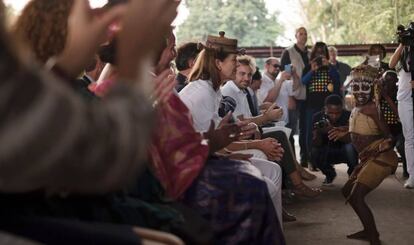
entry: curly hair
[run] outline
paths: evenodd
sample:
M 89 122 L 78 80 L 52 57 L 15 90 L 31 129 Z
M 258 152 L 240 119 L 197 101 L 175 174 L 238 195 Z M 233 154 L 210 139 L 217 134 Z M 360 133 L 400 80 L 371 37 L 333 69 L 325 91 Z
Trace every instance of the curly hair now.
M 38 60 L 44 63 L 51 57 L 59 54 L 63 51 L 67 37 L 68 27 L 68 18 L 73 4 L 73 0 L 31 0 L 25 7 L 15 23 L 13 30 L 17 37 L 30 48 Z

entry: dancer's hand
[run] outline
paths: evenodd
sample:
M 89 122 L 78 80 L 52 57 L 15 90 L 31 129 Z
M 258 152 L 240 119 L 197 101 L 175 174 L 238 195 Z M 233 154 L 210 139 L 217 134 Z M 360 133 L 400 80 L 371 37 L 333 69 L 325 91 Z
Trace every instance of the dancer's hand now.
M 378 152 L 380 153 L 385 152 L 393 148 L 393 140 L 390 138 L 385 139 L 384 141 L 379 144 L 378 148 Z

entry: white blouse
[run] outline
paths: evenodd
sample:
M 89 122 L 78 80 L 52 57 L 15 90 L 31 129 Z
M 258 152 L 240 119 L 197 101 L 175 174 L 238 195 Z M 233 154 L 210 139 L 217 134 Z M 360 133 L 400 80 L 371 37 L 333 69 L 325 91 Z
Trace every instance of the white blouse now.
M 212 82 L 208 80 L 197 80 L 189 83 L 185 88 L 181 90 L 179 94 L 180 98 L 187 107 L 192 115 L 195 129 L 199 132 L 207 132 L 213 119 L 216 128 L 221 120 L 218 114 L 219 107 L 222 96 L 220 90 L 216 91 L 213 89 Z

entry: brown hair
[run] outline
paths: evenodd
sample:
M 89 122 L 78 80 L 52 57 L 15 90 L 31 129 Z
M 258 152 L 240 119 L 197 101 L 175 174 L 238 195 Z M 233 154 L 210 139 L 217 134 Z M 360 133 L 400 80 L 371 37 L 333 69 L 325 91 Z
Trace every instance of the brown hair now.
M 63 50 L 66 42 L 67 32 L 68 18 L 73 4 L 73 0 L 31 0 L 25 7 L 17 20 L 13 29 L 18 39 L 26 44 L 32 51 L 38 60 L 44 63 L 51 57 L 60 54 Z
M 200 79 L 205 80 L 211 80 L 214 90 L 218 90 L 221 84 L 220 72 L 216 66 L 216 59 L 223 61 L 232 53 L 226 52 L 222 50 L 218 50 L 211 48 L 204 47 L 204 49 L 200 52 L 192 69 L 189 75 L 189 81 L 192 81 Z
M 323 42 L 316 42 L 311 51 L 310 58 L 310 60 L 314 60 L 312 59 L 316 58 L 316 53 L 318 49 L 322 49 L 325 55 L 325 58 L 329 60 L 329 53 L 327 45 Z

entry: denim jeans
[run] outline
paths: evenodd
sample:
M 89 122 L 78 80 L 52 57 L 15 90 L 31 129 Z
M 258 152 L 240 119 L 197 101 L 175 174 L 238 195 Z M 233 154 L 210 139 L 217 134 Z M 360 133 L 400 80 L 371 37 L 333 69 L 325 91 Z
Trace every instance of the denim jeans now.
M 339 147 L 335 146 L 335 147 L 328 145 L 324 145 L 320 147 L 312 147 L 311 161 L 313 165 L 318 167 L 326 177 L 332 178 L 336 176 L 335 170 L 333 166 L 335 164 L 341 163 L 345 163 L 348 165 L 348 169 L 347 173 L 350 175 L 358 163 L 358 155 L 356 151 L 351 143 L 345 143 Z

